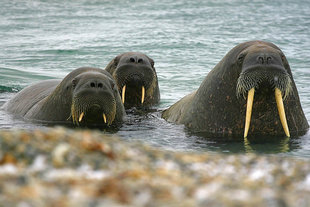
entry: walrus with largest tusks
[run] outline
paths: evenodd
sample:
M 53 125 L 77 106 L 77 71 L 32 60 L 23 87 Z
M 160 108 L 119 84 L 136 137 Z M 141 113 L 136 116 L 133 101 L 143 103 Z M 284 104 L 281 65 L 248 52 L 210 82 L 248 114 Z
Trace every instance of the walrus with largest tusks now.
M 262 41 L 250 41 L 238 45 L 231 50 L 208 74 L 200 86 L 198 90 L 186 96 L 163 112 L 162 117 L 168 121 L 183 124 L 189 129 L 194 132 L 204 132 L 218 136 L 288 136 L 296 136 L 305 134 L 309 126 L 301 106 L 297 89 L 287 59 L 281 50 L 275 45 L 271 43 Z
M 144 54 L 137 52 L 128 52 L 119 55 L 112 60 L 106 67 L 105 70 L 111 74 L 115 80 L 118 86 L 125 108 L 138 107 L 149 107 L 155 104 L 159 103 L 160 97 L 157 74 L 154 65 L 154 60 Z
M 28 120 L 47 123 L 53 123 L 57 124 L 66 123 L 72 123 L 76 125 L 80 125 L 87 126 L 96 125 L 104 127 L 113 126 L 119 126 L 122 122 L 125 114 L 125 110 L 120 98 L 117 87 L 115 82 L 109 73 L 103 70 L 98 68 L 83 67 L 75 70 L 70 73 L 62 80 L 45 80 L 27 87 L 14 96 L 11 100 L 4 104 L 3 108 L 10 113 Z

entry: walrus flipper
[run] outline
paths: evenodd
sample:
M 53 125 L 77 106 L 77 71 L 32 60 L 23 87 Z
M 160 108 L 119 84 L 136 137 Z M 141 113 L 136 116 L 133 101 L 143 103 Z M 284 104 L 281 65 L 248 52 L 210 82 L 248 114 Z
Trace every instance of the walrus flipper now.
M 196 93 L 196 91 L 189 94 L 187 95 L 181 99 L 173 105 L 168 109 L 164 110 L 162 114 L 162 118 L 163 118 L 170 122 L 174 122 L 180 124 L 184 124 L 183 121 L 185 118 L 188 112 L 188 109 L 190 105 L 190 101 L 189 101 Z

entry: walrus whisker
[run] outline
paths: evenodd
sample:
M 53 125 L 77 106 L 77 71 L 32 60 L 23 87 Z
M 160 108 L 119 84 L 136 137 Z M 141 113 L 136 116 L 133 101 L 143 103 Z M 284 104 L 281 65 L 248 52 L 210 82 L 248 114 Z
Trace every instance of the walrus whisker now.
M 111 111 L 110 110 L 110 114 L 107 114 L 107 118 L 106 116 L 107 119 L 106 122 L 108 126 L 112 124 L 113 120 L 115 119 L 116 113 L 116 104 L 114 100 L 113 103 L 112 107 L 113 107 Z
M 71 112 L 69 116 L 66 120 L 69 121 L 72 117 L 72 116 Z
M 262 82 L 266 81 L 270 84 L 271 88 L 278 88 L 281 90 L 283 97 L 284 100 L 289 96 L 292 91 L 292 87 L 290 75 L 282 72 L 277 74 L 276 76 L 269 71 L 262 71 L 256 72 L 258 71 L 250 72 L 242 72 L 239 77 L 237 82 L 236 93 L 238 99 L 242 96 L 245 100 L 246 99 L 246 95 L 250 89 L 254 87 L 254 88 L 258 89 L 259 87 Z
M 283 98 L 284 100 L 293 92 L 292 87 L 292 82 L 289 74 L 288 74 L 284 77 L 282 78 L 284 79 L 280 79 L 281 82 L 285 82 L 284 83 L 280 85 L 284 87 L 284 90 L 283 87 L 281 91 L 283 94 Z
M 241 96 L 245 99 L 246 99 L 246 95 L 250 89 L 255 88 L 257 88 L 261 80 L 256 78 L 255 80 L 252 76 L 244 73 L 243 73 L 241 73 L 238 79 L 237 83 L 236 92 L 237 98 L 240 98 Z
M 281 90 L 277 88 L 275 88 L 275 97 L 277 105 L 278 110 L 281 123 L 285 133 L 287 137 L 290 137 L 290 134 L 286 118 L 284 107 L 283 103 Z
M 80 105 L 78 99 L 77 101 L 75 97 L 74 99 L 71 107 L 71 115 L 73 123 L 74 124 L 79 125 L 79 124 L 82 120 L 85 114 L 84 112 L 85 110 L 85 105 L 84 107 L 80 107 L 82 106 Z

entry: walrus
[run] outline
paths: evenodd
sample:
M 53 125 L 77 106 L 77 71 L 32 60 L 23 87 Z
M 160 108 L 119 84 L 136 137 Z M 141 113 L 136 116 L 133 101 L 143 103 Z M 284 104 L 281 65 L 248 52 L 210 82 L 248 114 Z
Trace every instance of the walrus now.
M 154 60 L 142 53 L 136 52 L 127 52 L 117 56 L 106 66 L 105 70 L 109 72 L 112 75 L 116 82 L 124 105 L 126 109 L 133 107 L 143 107 L 147 108 L 151 106 L 159 103 L 160 97 L 157 74 L 154 65 Z
M 96 125 L 106 127 L 119 126 L 122 122 L 125 114 L 125 110 L 123 105 L 115 82 L 111 75 L 103 69 L 87 67 L 83 67 L 72 71 L 62 80 L 56 79 L 42 81 L 29 86 L 25 88 L 15 95 L 12 99 L 5 103 L 3 107 L 6 111 L 15 115 L 31 121 L 57 124 L 66 123 L 83 126 L 91 126 Z
M 275 45 L 271 43 L 263 41 L 249 41 L 236 46 L 230 51 L 226 55 L 207 75 L 198 89 L 192 93 L 184 97 L 169 108 L 163 111 L 162 117 L 168 121 L 183 124 L 192 132 L 201 132 L 217 136 L 242 137 L 277 136 L 297 136 L 305 134 L 309 127 L 300 102 L 298 93 L 288 61 L 282 51 Z

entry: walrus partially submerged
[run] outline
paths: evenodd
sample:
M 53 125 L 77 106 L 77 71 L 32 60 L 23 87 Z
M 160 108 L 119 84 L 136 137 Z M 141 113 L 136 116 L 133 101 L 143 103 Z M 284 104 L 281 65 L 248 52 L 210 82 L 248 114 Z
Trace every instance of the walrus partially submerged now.
M 219 136 L 285 136 L 290 137 L 305 134 L 309 126 L 301 106 L 297 89 L 287 59 L 281 50 L 274 44 L 262 41 L 250 41 L 238 45 L 234 48 L 211 70 L 202 83 L 198 90 L 186 96 L 163 112 L 162 117 L 168 121 L 186 125 L 186 127 L 195 132 L 204 132 Z
M 10 113 L 28 120 L 39 122 L 60 124 L 63 123 L 72 123 L 75 125 L 82 125 L 87 126 L 96 125 L 104 127 L 111 126 L 119 126 L 122 122 L 125 114 L 125 110 L 120 98 L 116 84 L 111 75 L 107 72 L 98 68 L 83 67 L 75 70 L 70 73 L 62 80 L 45 80 L 27 87 L 17 94 L 2 107 Z
M 105 70 L 111 74 L 115 80 L 118 86 L 125 108 L 138 107 L 149 107 L 155 104 L 159 103 L 160 98 L 160 94 L 159 90 L 158 81 L 153 59 L 142 53 L 136 52 L 128 52 L 119 55 L 116 57 L 106 66 Z

